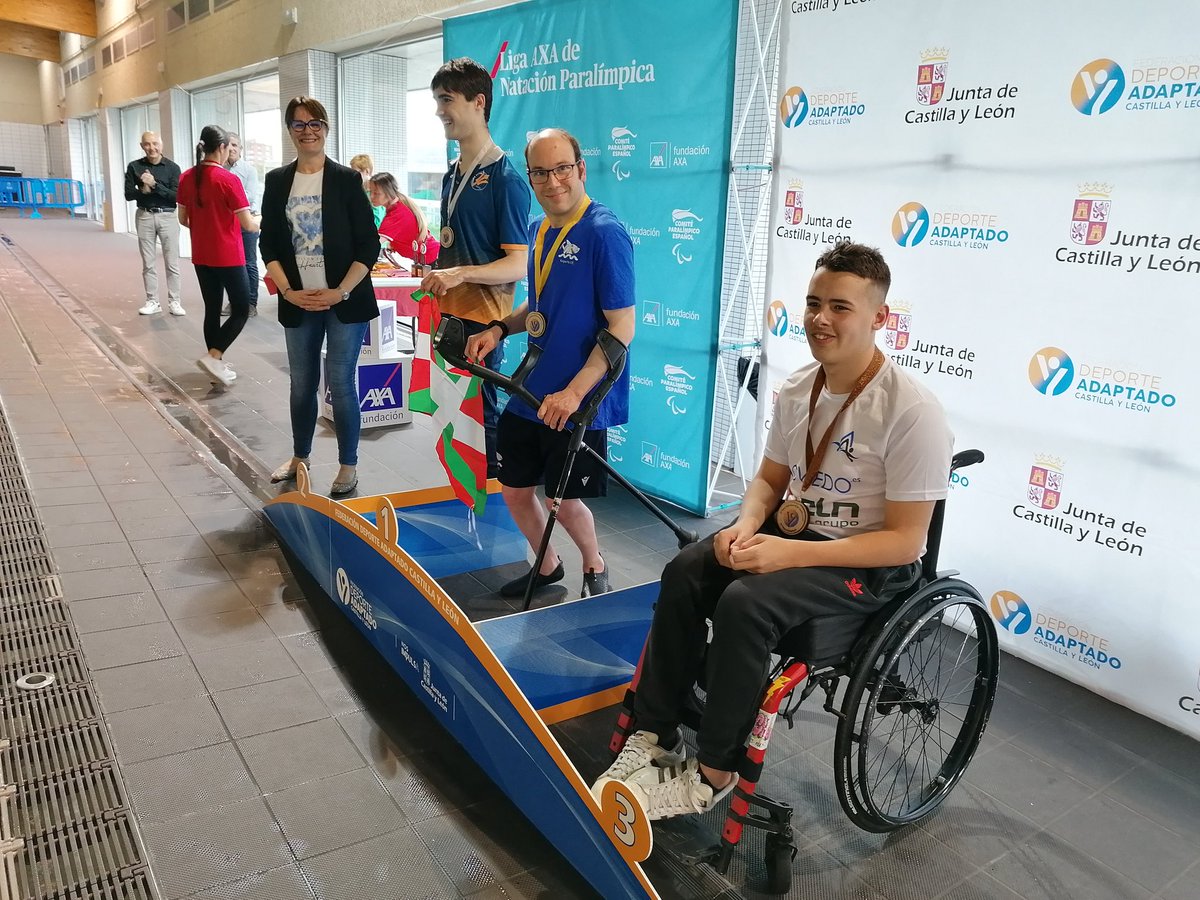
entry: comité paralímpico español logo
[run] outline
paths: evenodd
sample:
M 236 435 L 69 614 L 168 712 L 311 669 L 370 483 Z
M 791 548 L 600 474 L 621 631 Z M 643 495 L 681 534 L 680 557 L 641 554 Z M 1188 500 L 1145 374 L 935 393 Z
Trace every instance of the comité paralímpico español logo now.
M 916 90 L 916 98 L 922 106 L 936 106 L 944 96 L 948 65 L 948 48 L 932 48 L 920 52 L 921 61 L 917 67 Z
M 1110 218 L 1112 185 L 1107 183 L 1090 182 L 1079 185 L 1078 197 L 1074 200 L 1070 232 L 1072 241 L 1076 244 L 1087 246 L 1098 244 L 1104 239 Z

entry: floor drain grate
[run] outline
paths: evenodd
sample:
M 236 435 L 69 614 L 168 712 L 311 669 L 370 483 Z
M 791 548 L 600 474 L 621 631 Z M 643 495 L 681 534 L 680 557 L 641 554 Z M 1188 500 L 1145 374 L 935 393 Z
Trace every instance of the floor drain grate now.
M 0 813 L 1 896 L 34 900 L 153 900 L 158 897 L 116 767 L 95 690 L 82 656 L 4 411 L 0 405 Z

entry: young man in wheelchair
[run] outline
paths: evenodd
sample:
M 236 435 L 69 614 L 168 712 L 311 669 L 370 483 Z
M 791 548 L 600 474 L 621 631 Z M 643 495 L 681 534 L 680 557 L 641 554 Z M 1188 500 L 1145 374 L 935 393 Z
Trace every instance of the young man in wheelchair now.
M 888 316 L 889 267 L 877 249 L 845 242 L 821 255 L 809 285 L 804 321 L 808 344 L 816 362 L 792 373 L 779 392 L 762 463 L 744 498 L 737 522 L 683 551 L 665 568 L 634 699 L 634 734 L 593 788 L 596 793 L 612 778 L 628 783 L 650 820 L 710 810 L 737 782 L 736 771 L 766 683 L 772 652 L 784 634 L 816 615 L 861 613 L 865 619 L 917 579 L 932 511 L 947 492 L 953 439 L 937 397 L 888 360 L 874 343 Z M 697 734 L 697 757 L 686 759 L 680 726 L 682 711 L 704 666 L 707 699 Z

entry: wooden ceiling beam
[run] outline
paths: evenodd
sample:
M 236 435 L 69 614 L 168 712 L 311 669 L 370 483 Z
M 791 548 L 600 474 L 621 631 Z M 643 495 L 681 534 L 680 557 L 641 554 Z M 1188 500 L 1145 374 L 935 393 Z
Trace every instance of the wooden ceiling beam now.
M 97 37 L 97 21 L 95 0 L 0 0 L 0 20 L 52 30 L 75 33 L 87 37 Z
M 61 62 L 59 32 L 23 24 L 4 21 L 0 21 L 0 52 L 41 60 L 47 60 L 57 63 Z

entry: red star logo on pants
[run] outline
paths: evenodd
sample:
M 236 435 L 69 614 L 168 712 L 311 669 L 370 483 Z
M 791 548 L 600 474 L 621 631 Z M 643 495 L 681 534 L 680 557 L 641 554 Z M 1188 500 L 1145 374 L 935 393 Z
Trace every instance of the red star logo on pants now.
M 858 597 L 862 595 L 864 591 L 864 586 L 855 578 L 843 582 L 849 590 L 852 597 Z

